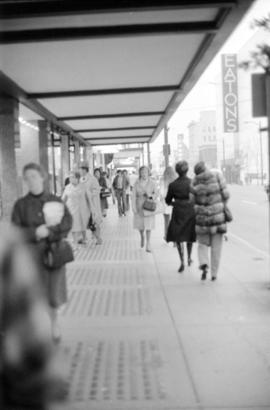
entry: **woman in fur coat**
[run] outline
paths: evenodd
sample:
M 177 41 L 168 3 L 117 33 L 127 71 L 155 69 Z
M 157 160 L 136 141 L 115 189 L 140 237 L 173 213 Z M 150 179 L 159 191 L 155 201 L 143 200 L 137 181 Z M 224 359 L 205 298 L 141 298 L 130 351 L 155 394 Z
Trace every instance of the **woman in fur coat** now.
M 224 178 L 220 173 L 208 170 L 203 161 L 195 165 L 194 169 L 195 175 L 191 185 L 191 192 L 194 197 L 196 220 L 196 230 L 198 245 L 199 266 L 202 271 L 201 279 L 205 280 L 207 276 L 209 265 L 208 249 L 210 249 L 211 265 L 211 277 L 213 281 L 216 280 L 221 256 L 223 236 L 227 231 L 227 227 L 225 219 L 224 204 L 229 200 L 229 195 Z

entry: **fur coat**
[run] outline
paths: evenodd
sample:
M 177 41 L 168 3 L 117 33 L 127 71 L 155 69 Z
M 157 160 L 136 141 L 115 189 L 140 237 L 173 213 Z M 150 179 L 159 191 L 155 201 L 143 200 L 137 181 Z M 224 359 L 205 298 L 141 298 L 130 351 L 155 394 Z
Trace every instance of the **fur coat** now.
M 207 234 L 226 233 L 227 229 L 224 211 L 224 202 L 227 202 L 229 198 L 229 193 L 227 189 L 225 180 L 221 174 L 208 170 L 198 175 L 196 175 L 192 182 L 190 190 L 194 198 L 194 206 L 196 217 L 196 233 L 200 235 Z

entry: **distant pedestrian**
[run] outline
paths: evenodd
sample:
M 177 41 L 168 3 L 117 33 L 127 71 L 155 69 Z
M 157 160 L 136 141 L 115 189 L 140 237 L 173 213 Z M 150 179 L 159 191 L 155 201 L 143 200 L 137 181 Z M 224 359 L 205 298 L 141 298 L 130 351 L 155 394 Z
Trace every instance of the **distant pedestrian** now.
M 146 232 L 146 251 L 151 253 L 151 232 L 155 227 L 155 215 L 149 215 L 145 216 L 143 205 L 146 199 L 151 199 L 156 200 L 157 196 L 157 189 L 156 185 L 154 181 L 150 176 L 150 172 L 147 166 L 142 166 L 139 170 L 139 177 L 135 183 L 133 188 L 132 195 L 132 207 L 134 214 L 134 228 L 139 230 L 140 234 L 141 242 L 141 248 L 145 247 L 144 246 L 145 242 L 144 232 Z
M 107 215 L 107 210 L 109 206 L 107 196 L 105 196 L 109 189 L 107 185 L 106 177 L 106 173 L 102 171 L 102 174 L 99 167 L 94 170 L 94 175 L 98 181 L 99 184 L 101 188 L 100 193 L 100 198 L 101 210 L 103 217 L 106 217 Z M 105 173 L 105 177 L 104 175 Z
M 90 196 L 91 200 L 91 212 L 89 216 L 89 226 L 94 227 L 94 230 L 92 227 L 92 233 L 96 240 L 97 245 L 102 245 L 101 230 L 102 216 L 100 198 L 100 191 L 101 189 L 96 177 L 90 175 L 88 165 L 83 162 L 80 166 L 80 172 L 81 176 L 80 183 L 84 184 L 85 188 Z
M 173 168 L 174 167 L 169 166 L 165 168 L 163 175 L 160 181 L 160 190 L 159 190 L 161 202 L 163 206 L 164 229 L 164 240 L 166 240 L 168 228 L 171 216 L 171 212 L 172 208 L 166 204 L 165 199 L 167 195 L 169 184 L 175 180 L 177 176 Z
M 184 248 L 183 243 L 186 242 L 187 246 L 187 262 L 189 267 L 192 262 L 191 256 L 193 243 L 196 239 L 195 228 L 195 214 L 193 205 L 190 200 L 190 189 L 191 179 L 187 177 L 188 167 L 188 163 L 185 161 L 180 161 L 176 164 L 175 169 L 178 175 L 177 179 L 169 184 L 167 195 L 165 199 L 166 203 L 173 206 L 172 216 L 169 225 L 167 233 L 167 241 L 175 242 L 176 244 L 180 259 L 180 266 L 178 270 L 179 273 L 183 272 L 185 268 L 184 255 Z
M 70 183 L 66 186 L 62 196 L 62 199 L 66 204 L 73 218 L 72 228 L 71 230 L 73 238 L 74 246 L 76 248 L 78 243 L 81 244 L 87 244 L 86 231 L 87 225 L 89 220 L 89 216 L 91 211 L 91 200 L 89 192 L 85 188 L 84 184 L 80 183 L 80 172 L 72 171 L 69 176 Z
M 125 183 L 125 179 L 121 170 L 118 170 L 116 175 L 113 181 L 113 187 L 117 201 L 118 209 L 118 213 L 119 217 L 126 214 L 126 202 Z
M 126 211 L 129 211 L 130 207 L 130 182 L 127 170 L 124 169 L 123 172 L 123 183 L 125 199 L 126 207 Z
M 201 279 L 205 281 L 210 265 L 211 265 L 211 277 L 213 281 L 216 280 L 221 256 L 223 236 L 227 231 L 227 227 L 225 217 L 224 206 L 227 202 L 230 196 L 226 186 L 226 182 L 221 173 L 214 172 L 207 169 L 205 163 L 201 161 L 196 164 L 194 168 L 195 176 L 191 186 L 191 191 L 194 196 L 196 219 L 196 229 L 198 244 L 199 267 L 202 271 Z M 211 264 L 209 262 L 208 249 L 210 249 Z
M 47 293 L 48 300 L 50 307 L 50 312 L 52 327 L 52 335 L 55 340 L 59 340 L 61 336 L 58 320 L 57 309 L 62 305 L 67 302 L 67 294 L 66 273 L 65 264 L 69 255 L 68 243 L 63 240 L 68 234 L 72 226 L 72 218 L 69 211 L 60 198 L 44 190 L 45 173 L 38 164 L 30 163 L 23 168 L 23 176 L 29 190 L 28 194 L 16 201 L 12 213 L 12 222 L 22 229 L 28 242 L 33 245 L 42 267 L 41 278 Z M 52 259 L 51 265 L 47 259 L 48 251 L 53 255 L 53 259 L 58 261 L 56 265 Z M 66 252 L 60 252 L 65 244 Z

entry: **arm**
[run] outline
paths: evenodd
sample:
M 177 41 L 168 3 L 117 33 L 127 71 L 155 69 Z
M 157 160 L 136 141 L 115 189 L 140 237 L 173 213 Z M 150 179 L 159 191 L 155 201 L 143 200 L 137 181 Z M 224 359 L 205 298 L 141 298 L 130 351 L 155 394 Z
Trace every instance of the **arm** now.
M 34 227 L 27 227 L 23 217 L 23 210 L 22 208 L 23 204 L 19 199 L 15 204 L 12 211 L 11 219 L 12 223 L 20 228 L 23 232 L 26 238 L 29 242 L 35 242 L 37 241 L 36 232 L 36 228 Z
M 174 195 L 173 197 L 173 192 L 171 184 L 169 184 L 167 194 L 165 198 L 165 201 L 167 205 L 173 205 L 173 200 L 172 202 Z
M 220 191 L 222 199 L 225 202 L 227 202 L 230 196 L 229 191 L 228 191 L 225 179 L 223 176 L 218 174 L 217 177 L 218 182 L 220 187 Z
M 137 193 L 137 186 L 135 182 L 132 192 L 131 199 L 131 201 L 133 213 L 137 213 L 136 199 Z

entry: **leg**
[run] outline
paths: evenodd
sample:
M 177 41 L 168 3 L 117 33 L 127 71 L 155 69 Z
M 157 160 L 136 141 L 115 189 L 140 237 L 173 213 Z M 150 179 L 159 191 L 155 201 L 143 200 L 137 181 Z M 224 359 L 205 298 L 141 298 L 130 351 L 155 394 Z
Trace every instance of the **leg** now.
M 151 236 L 151 230 L 146 230 L 146 250 L 147 252 L 151 252 L 150 240 Z
M 83 244 L 86 244 L 87 242 L 87 237 L 86 230 L 82 231 L 82 240 Z
M 212 236 L 211 241 L 211 274 L 212 280 L 215 280 L 217 276 L 219 266 L 220 262 L 222 247 L 223 239 L 223 235 L 221 234 L 216 234 Z
M 118 208 L 118 212 L 119 216 L 122 216 L 122 209 L 121 200 L 122 202 L 121 196 L 121 192 L 118 190 L 116 190 L 116 196 Z
M 164 218 L 164 239 L 166 240 L 168 228 L 170 220 L 170 215 L 166 214 L 163 214 Z
M 181 264 L 178 270 L 179 273 L 183 272 L 185 267 L 184 266 L 184 250 L 183 243 L 179 242 L 176 242 L 177 249 L 179 254 Z
M 140 230 L 141 244 L 141 248 L 145 247 L 144 246 L 144 230 Z
M 129 211 L 130 207 L 129 194 L 126 194 L 126 210 Z
M 61 338 L 60 326 L 59 325 L 57 308 L 51 307 L 50 308 L 49 314 L 50 312 L 51 323 L 52 337 L 55 342 L 58 342 Z
M 121 198 L 122 196 L 122 212 L 125 216 L 126 212 L 126 207 L 127 209 L 126 200 L 126 194 L 124 190 L 122 192 Z
M 103 244 L 102 243 L 101 234 L 101 230 L 99 224 L 98 226 L 97 224 L 96 229 L 94 232 L 94 236 L 95 236 L 97 240 L 96 244 L 99 245 Z
M 203 272 L 201 278 L 203 280 L 207 279 L 206 278 L 209 265 L 208 254 L 208 246 L 204 244 L 199 242 L 198 245 L 198 253 L 199 263 L 199 267 Z
M 192 251 L 193 243 L 191 242 L 187 242 L 187 247 L 188 261 L 188 265 L 189 267 L 192 263 L 191 255 Z

